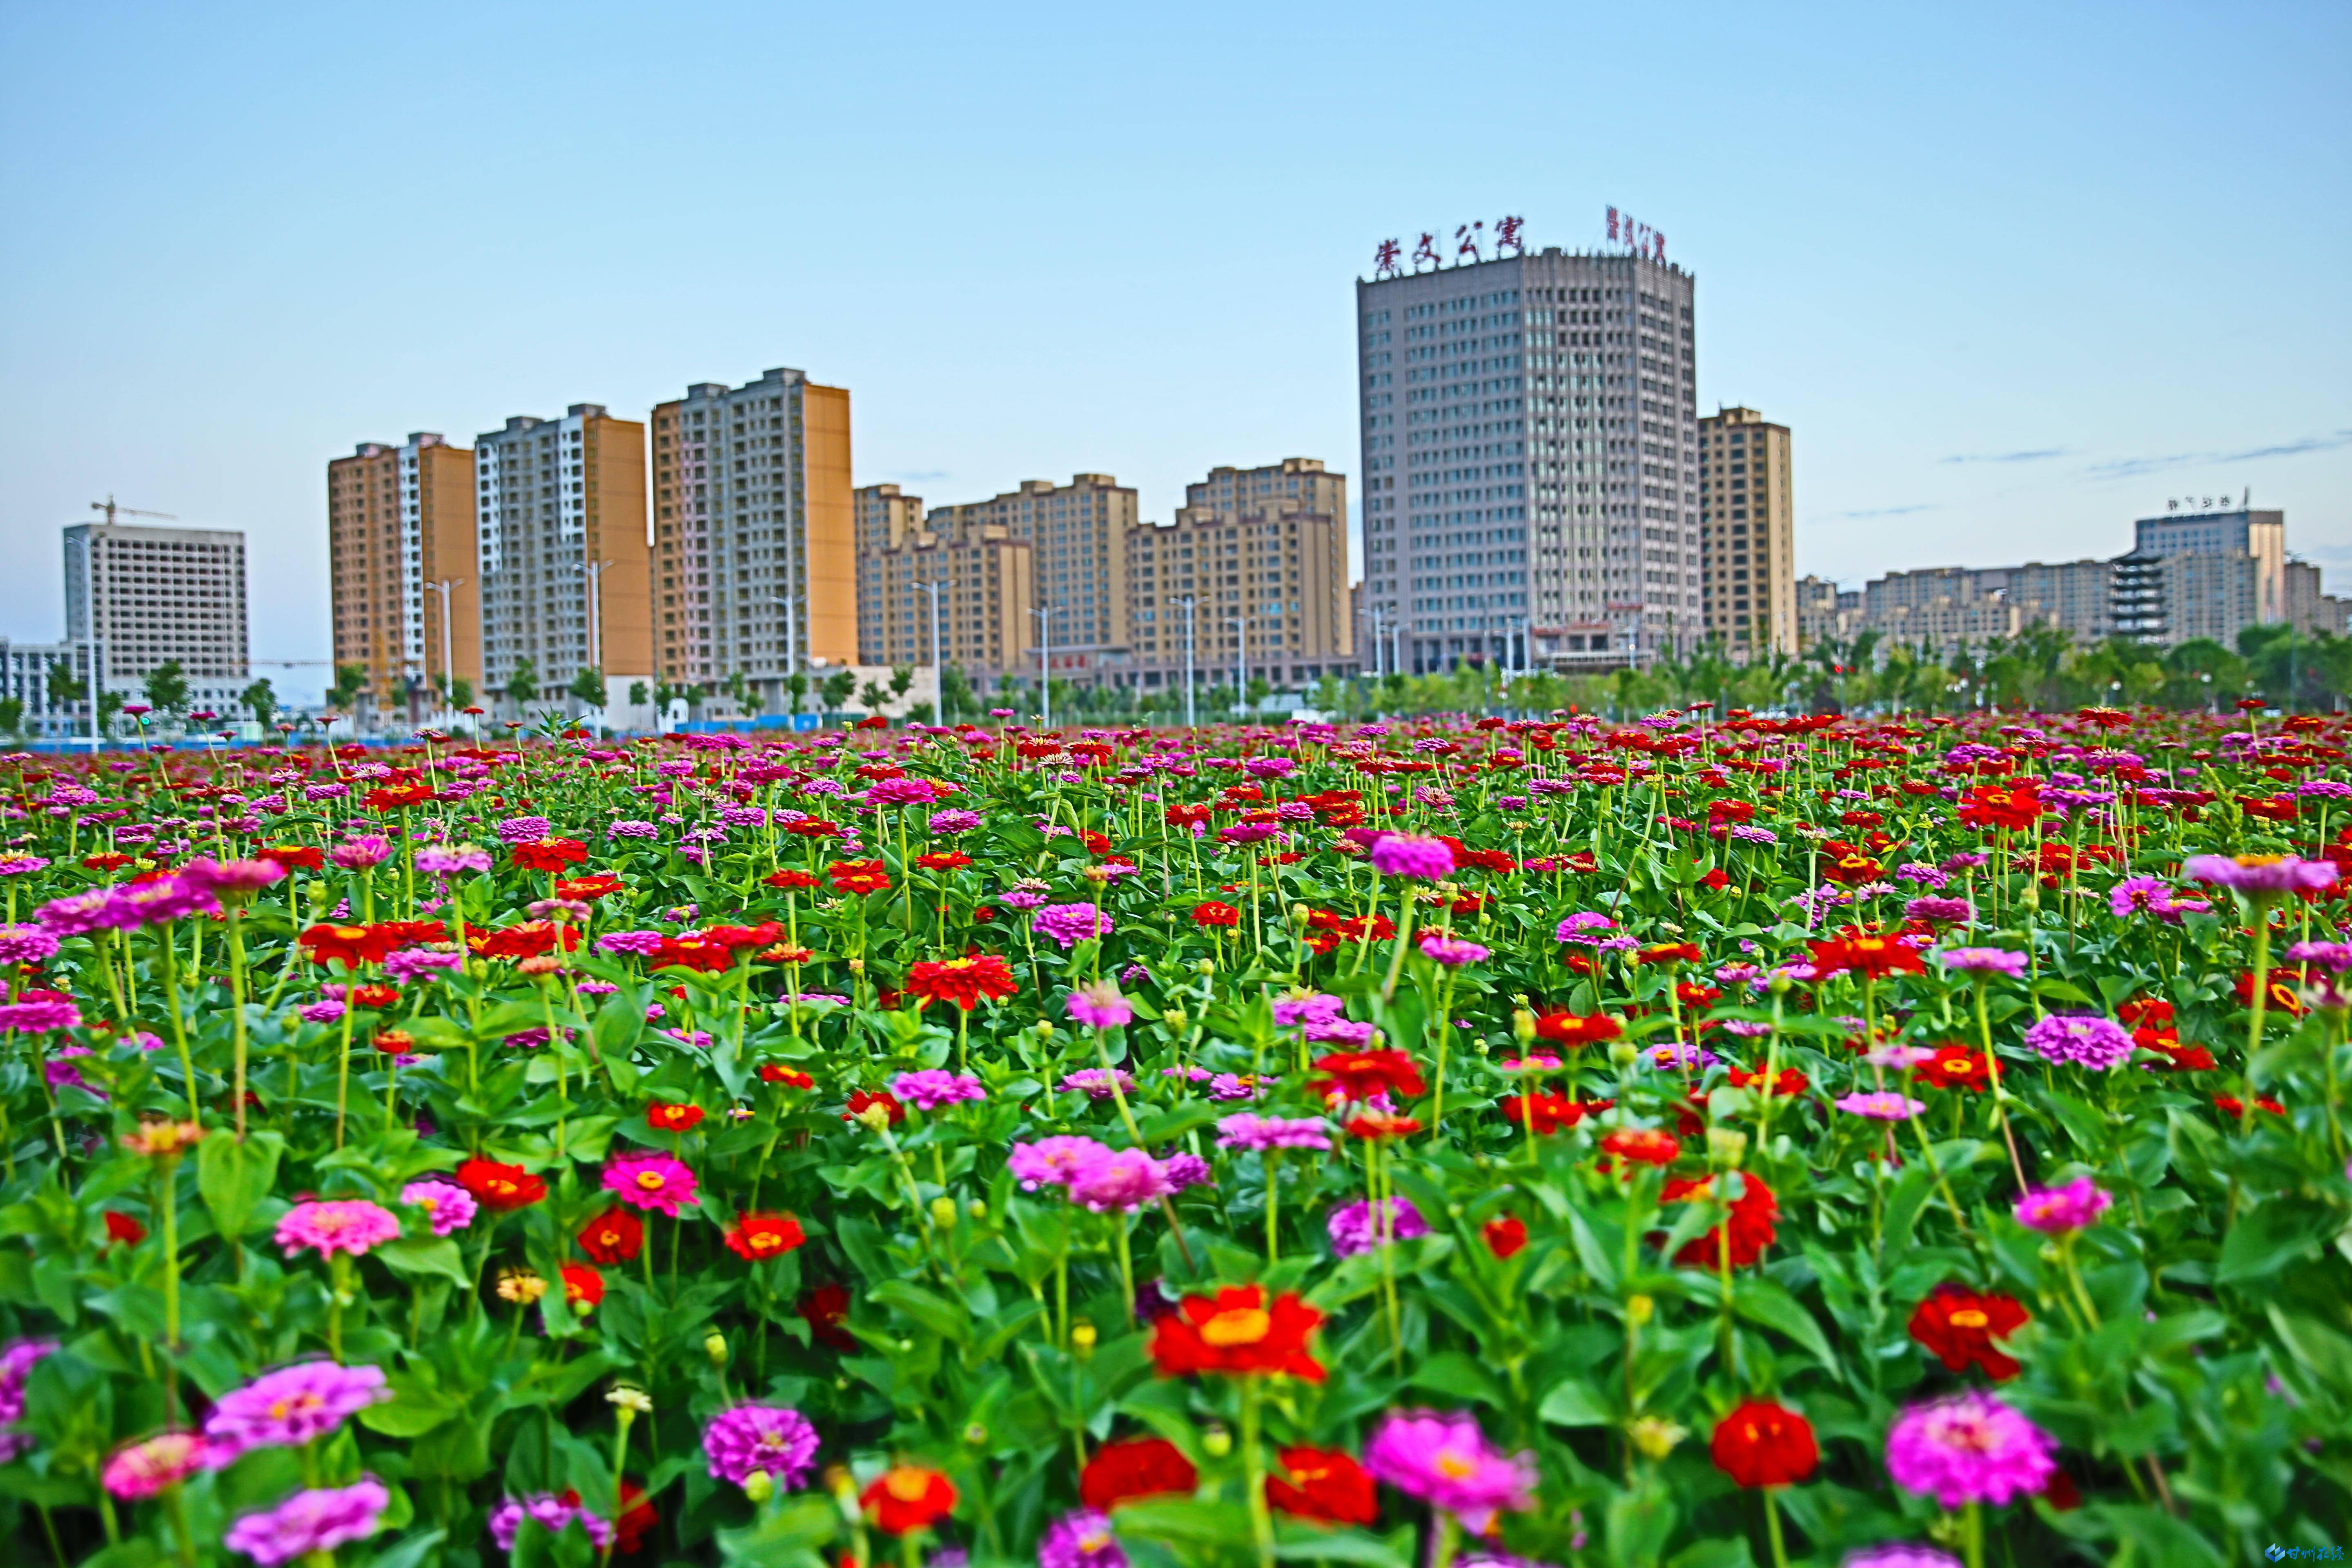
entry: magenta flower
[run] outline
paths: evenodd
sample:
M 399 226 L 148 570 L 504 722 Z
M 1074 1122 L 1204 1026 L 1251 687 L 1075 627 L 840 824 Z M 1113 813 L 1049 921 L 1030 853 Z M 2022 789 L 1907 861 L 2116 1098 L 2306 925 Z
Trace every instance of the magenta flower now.
M 1071 1200 L 1098 1214 L 1118 1210 L 1129 1213 L 1177 1190 L 1160 1163 L 1142 1150 L 1131 1148 L 1112 1152 L 1087 1166 L 1071 1180 L 1067 1190 Z
M 1981 1502 L 1999 1506 L 2044 1490 L 2053 1472 L 2056 1441 L 2021 1413 L 1992 1395 L 1973 1390 L 1906 1409 L 1888 1434 L 1885 1460 L 1890 1479 L 1906 1490 L 1931 1496 L 1947 1510 Z
M 754 1472 L 764 1472 L 780 1489 L 796 1489 L 812 1472 L 820 1440 L 813 1426 L 794 1408 L 748 1403 L 720 1412 L 705 1428 L 703 1441 L 710 1477 L 740 1487 Z
M 414 862 L 415 870 L 445 880 L 460 874 L 488 872 L 494 864 L 488 851 L 468 844 L 424 846 L 415 852 Z
M 2334 942 L 2299 942 L 2289 946 L 2284 954 L 2286 962 L 2321 969 L 2332 974 L 2352 967 L 2352 943 Z
M 1074 990 L 1065 999 L 1066 1011 L 1072 1019 L 1082 1026 L 1100 1029 L 1123 1026 L 1132 1020 L 1132 1007 L 1118 991 L 1114 981 L 1098 981 L 1090 985 Z
M 390 1499 L 387 1489 L 372 1477 L 366 1477 L 346 1488 L 304 1489 L 268 1512 L 245 1515 L 231 1524 L 223 1543 L 268 1568 L 314 1553 L 327 1553 L 342 1544 L 375 1534 Z
M 478 1200 L 462 1187 L 441 1180 L 422 1180 L 406 1184 L 399 1194 L 400 1202 L 423 1210 L 436 1238 L 468 1227 L 478 1213 Z
M 488 1527 L 494 1542 L 503 1552 L 513 1552 L 522 1524 L 527 1521 L 537 1522 L 551 1535 L 558 1535 L 575 1522 L 581 1526 L 592 1547 L 601 1552 L 613 1541 L 612 1525 L 580 1504 L 544 1492 L 527 1499 L 503 1498 L 488 1517 Z
M 369 869 L 383 862 L 392 853 L 389 840 L 378 835 L 362 835 L 330 849 L 327 858 L 338 867 L 349 870 Z
M 289 1259 L 307 1248 L 315 1250 L 323 1258 L 341 1253 L 355 1258 L 364 1256 L 375 1246 L 399 1237 L 399 1220 L 388 1210 L 367 1200 L 328 1200 L 299 1203 L 280 1219 L 274 1236 Z
M 1974 905 L 1967 899 L 1924 896 L 1909 900 L 1903 908 L 1906 918 L 1912 921 L 1957 925 L 1972 923 L 1975 916 Z
M 2068 1235 L 2092 1226 L 2112 1204 L 2112 1195 L 2095 1186 L 2091 1177 L 2085 1174 L 2059 1188 L 2030 1188 L 2017 1202 L 2012 1214 L 2021 1226 L 2051 1235 Z
M 1491 950 L 1483 945 L 1437 931 L 1425 931 L 1418 938 L 1420 950 L 1424 956 L 1444 967 L 1458 967 L 1484 961 L 1490 956 Z
M 1045 1184 L 1067 1188 L 1111 1155 L 1108 1148 L 1091 1138 L 1064 1135 L 1044 1138 L 1033 1143 L 1013 1145 L 1008 1161 L 1008 1170 L 1025 1190 L 1034 1192 Z
M 1562 942 L 1574 942 L 1583 945 L 1598 945 L 1604 938 L 1603 934 L 1615 929 L 1615 923 L 1607 916 L 1592 911 L 1581 911 L 1569 916 L 1560 921 L 1555 931 L 1556 940 Z
M 1453 848 L 1440 838 L 1391 833 L 1381 836 L 1373 840 L 1368 856 L 1375 871 L 1381 875 L 1435 880 L 1450 875 L 1456 868 Z
M 2119 1025 L 2105 1017 L 2051 1015 L 2036 1022 L 2025 1031 L 2024 1043 L 2052 1063 L 2072 1063 L 2102 1072 L 2126 1062 L 2136 1047 L 2132 1036 Z
M 602 1184 L 625 1204 L 641 1209 L 656 1210 L 674 1219 L 682 1208 L 695 1201 L 698 1179 L 687 1165 L 671 1156 L 660 1152 L 614 1158 L 604 1169 Z
M 1080 942 L 1108 935 L 1112 929 L 1112 921 L 1093 902 L 1047 905 L 1037 910 L 1031 919 L 1034 931 L 1055 940 L 1066 952 Z
M 982 825 L 982 819 L 978 813 L 962 809 L 950 809 L 934 813 L 928 823 L 929 832 L 939 835 L 958 835 L 973 830 Z
M 1129 1568 L 1129 1559 L 1118 1541 L 1110 1519 L 1090 1509 L 1080 1509 L 1063 1515 L 1049 1527 L 1041 1541 L 1038 1551 L 1039 1568 Z
M 1864 1118 L 1889 1121 L 1906 1121 L 1927 1109 L 1925 1103 L 1895 1091 L 1849 1094 L 1834 1102 L 1837 1109 Z
M 1327 1151 L 1332 1147 L 1329 1125 L 1318 1118 L 1290 1119 L 1261 1116 L 1255 1113 L 1240 1113 L 1220 1120 L 1218 1147 L 1265 1152 L 1290 1149 Z
M 1335 1257 L 1345 1258 L 1371 1251 L 1391 1242 L 1415 1238 L 1428 1234 L 1428 1224 L 1409 1198 L 1393 1197 L 1383 1200 L 1377 1218 L 1370 1200 L 1359 1200 L 1334 1210 L 1327 1218 L 1327 1232 L 1332 1243 Z
M 1937 1548 L 1906 1542 L 1892 1542 L 1852 1552 L 1841 1562 L 1840 1568 L 1965 1568 L 1960 1560 Z
M 2326 861 L 2307 861 L 2293 856 L 2244 855 L 2235 856 L 2203 855 L 2190 858 L 2184 865 L 2183 871 L 2190 879 L 2230 889 L 2250 901 L 2273 901 L 2289 894 L 2326 888 L 2337 880 L 2336 868 Z
M 1486 1534 L 1497 1511 L 1531 1510 L 1538 1479 L 1534 1458 L 1527 1453 L 1507 1458 L 1495 1452 L 1470 1415 L 1414 1411 L 1389 1415 L 1366 1446 L 1362 1461 L 1369 1473 L 1409 1496 L 1454 1514 L 1473 1534 Z
M 0 967 L 41 963 L 58 952 L 60 944 L 58 937 L 41 927 L 29 925 L 0 925 Z
M 100 1479 L 110 1493 L 120 1500 L 135 1500 L 150 1497 L 212 1466 L 208 1445 L 201 1434 L 184 1431 L 164 1432 L 118 1449 L 106 1463 Z
M 1134 1079 L 1124 1069 L 1082 1068 L 1066 1074 L 1056 1088 L 1058 1092 L 1085 1094 L 1090 1099 L 1098 1100 L 1113 1099 L 1116 1095 L 1133 1092 L 1137 1087 Z
M 1278 1027 L 1306 1026 L 1327 1022 L 1343 1016 L 1345 1003 L 1340 996 L 1319 994 L 1276 998 L 1272 1005 L 1274 1024 Z
M 196 915 L 217 912 L 221 907 L 212 889 L 191 878 L 167 875 L 147 882 L 136 882 L 115 890 L 114 898 L 119 912 L 117 923 L 159 924 Z
M 0 876 L 27 875 L 47 868 L 50 862 L 42 857 L 22 852 L 0 852 Z
M 390 1397 L 382 1368 L 373 1365 L 343 1366 L 331 1361 L 314 1360 L 271 1372 L 222 1396 L 205 1421 L 204 1433 L 225 1462 L 256 1447 L 299 1447 L 333 1432 L 359 1410 Z
M 263 858 L 219 862 L 205 858 L 192 861 L 183 868 L 183 876 L 218 895 L 228 895 L 229 901 L 243 904 L 261 889 L 287 878 L 285 868 L 276 859 Z
M 2022 977 L 2028 969 L 2028 954 L 1997 949 L 1978 947 L 1948 949 L 1937 954 L 1939 963 L 1948 971 L 1999 973 L 2014 978 Z
M 926 1111 L 935 1111 L 961 1102 L 986 1100 L 986 1090 L 978 1079 L 935 1068 L 902 1073 L 894 1078 L 888 1087 L 892 1095 L 902 1102 Z
M 81 1026 L 83 1020 L 77 1005 L 71 998 L 48 994 L 41 995 L 29 995 L 13 1004 L 0 1003 L 0 1033 L 13 1032 L 33 1034 L 63 1031 Z

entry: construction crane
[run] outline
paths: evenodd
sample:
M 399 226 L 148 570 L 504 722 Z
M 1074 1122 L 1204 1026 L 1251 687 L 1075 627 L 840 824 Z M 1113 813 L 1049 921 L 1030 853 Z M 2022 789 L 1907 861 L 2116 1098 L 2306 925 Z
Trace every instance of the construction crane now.
M 112 525 L 119 511 L 122 515 L 152 518 L 168 521 L 177 521 L 176 515 L 118 506 L 110 493 L 104 502 L 90 502 L 90 510 L 103 511 L 107 524 Z

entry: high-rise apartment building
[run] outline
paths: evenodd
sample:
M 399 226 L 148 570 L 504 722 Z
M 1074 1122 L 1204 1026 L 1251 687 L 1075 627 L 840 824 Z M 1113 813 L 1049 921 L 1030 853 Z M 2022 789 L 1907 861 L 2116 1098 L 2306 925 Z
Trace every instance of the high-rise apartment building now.
M 867 592 L 875 581 L 870 574 L 882 552 L 897 550 L 924 531 L 925 517 L 922 497 L 905 494 L 898 484 L 883 483 L 856 489 L 853 497 L 858 591 L 858 656 L 861 662 L 870 664 L 896 662 L 885 654 L 882 605 L 887 594 L 877 597 Z
M 1128 642 L 1127 553 L 1128 534 L 1139 520 L 1137 491 L 1106 474 L 1080 473 L 1066 486 L 1034 479 L 987 500 L 933 508 L 926 521 L 931 531 L 971 537 L 970 530 L 1002 527 L 1012 539 L 1027 541 L 1032 546 L 1034 609 L 1050 614 L 1034 641 L 1050 648 L 1056 678 L 1094 678 Z M 886 610 L 879 582 L 861 584 L 861 611 Z M 898 589 L 902 610 L 911 589 Z
M 478 436 L 475 458 L 482 673 L 488 687 L 504 692 L 525 665 L 540 693 L 552 699 L 588 669 L 625 679 L 652 674 L 644 423 L 613 418 L 600 404 L 575 404 L 559 419 L 511 416 L 502 429 Z
M 713 692 L 739 673 L 758 690 L 762 707 L 782 711 L 789 677 L 818 661 L 848 666 L 859 660 L 856 514 L 851 482 L 850 399 L 846 389 L 814 384 L 799 370 L 778 367 L 739 387 L 697 383 L 683 398 L 656 406 L 652 418 L 659 671 L 666 679 Z
M 359 666 L 367 672 L 366 694 L 381 710 L 404 704 L 411 714 L 436 690 L 446 699 L 452 676 L 478 689 L 481 680 L 479 594 L 474 454 L 447 445 L 438 433 L 418 432 L 401 444 L 362 442 L 352 455 L 330 461 L 327 474 L 334 658 L 337 666 Z
M 1704 636 L 1693 275 L 1654 255 L 1571 253 L 1550 249 L 1417 272 L 1394 269 L 1357 284 L 1367 583 L 1370 611 L 1410 669 L 1439 669 L 1470 655 L 1575 668 L 1641 664 Z
M 1129 534 L 1127 549 L 1130 668 L 1118 679 L 1150 690 L 1181 682 L 1188 639 L 1197 679 L 1232 683 L 1244 672 L 1280 688 L 1297 687 L 1356 668 L 1357 657 L 1349 579 L 1347 478 L 1312 458 L 1291 458 L 1256 469 L 1214 468 L 1205 480 L 1187 486 L 1187 504 L 1168 525 L 1140 525 Z
M 1833 582 L 1809 575 L 1799 579 L 1794 587 L 1800 652 L 1808 652 L 1822 641 L 1845 641 L 1859 627 L 1864 610 L 1864 593 L 1860 590 L 1843 590 Z
M 1790 430 L 1745 407 L 1727 407 L 1699 420 L 1703 575 L 1706 631 L 1740 663 L 1774 654 L 1794 655 L 1799 647 L 1793 552 L 1792 471 Z
M 963 523 L 942 517 L 937 528 L 922 526 L 860 557 L 861 625 L 872 627 L 861 639 L 861 663 L 956 667 L 982 686 L 1005 673 L 1023 673 L 1032 666 L 1038 626 L 1034 616 L 1034 545 L 1000 523 Z
M 72 525 L 64 529 L 64 574 L 68 643 L 95 642 L 102 689 L 136 697 L 146 676 L 168 661 L 177 660 L 187 683 L 192 708 L 228 711 L 249 679 L 245 537 L 242 531 L 139 526 L 107 522 Z
M 2105 640 L 2115 629 L 2116 563 L 2086 558 L 2076 562 L 1984 568 L 1943 567 L 1891 574 L 1866 584 L 1861 625 L 1878 631 L 1886 641 L 1940 655 L 2040 625 L 2057 629 L 2086 646 Z

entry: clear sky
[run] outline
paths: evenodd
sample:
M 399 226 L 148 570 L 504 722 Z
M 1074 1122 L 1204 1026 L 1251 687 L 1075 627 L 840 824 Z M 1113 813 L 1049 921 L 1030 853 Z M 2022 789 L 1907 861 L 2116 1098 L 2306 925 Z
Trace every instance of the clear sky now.
M 58 530 L 101 497 L 249 533 L 256 657 L 327 656 L 323 464 L 360 442 L 434 428 L 456 439 L 583 400 L 634 417 L 695 381 L 739 382 L 782 364 L 852 390 L 857 482 L 895 480 L 935 502 L 984 498 L 1025 478 L 1111 471 L 1162 519 L 1206 468 L 1307 454 L 1355 471 L 1351 285 L 1381 238 L 1520 214 L 1531 245 L 1596 246 L 1611 204 L 1654 226 L 1696 276 L 1700 408 L 1743 401 L 1795 430 L 1799 568 L 1853 583 L 1903 566 L 2115 554 L 2168 498 L 2242 493 L 2287 510 L 2291 549 L 2352 574 L 2352 6 L 2329 3 L 1916 5 L 797 5 L 780 4 L 157 5 L 5 0 L 0 24 L 0 634 L 61 635 Z M 278 674 L 280 691 L 317 689 L 316 669 Z

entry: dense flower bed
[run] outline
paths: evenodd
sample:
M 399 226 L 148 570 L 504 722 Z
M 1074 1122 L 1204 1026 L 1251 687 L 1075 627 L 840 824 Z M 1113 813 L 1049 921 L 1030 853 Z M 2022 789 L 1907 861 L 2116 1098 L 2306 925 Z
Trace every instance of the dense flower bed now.
M 92 1563 L 852 1563 L 1519 1564 L 2220 1563 L 2342 1544 L 2352 1516 L 2352 1182 L 2340 1108 L 2347 1006 L 2345 734 L 2333 721 L 2179 719 L 2095 710 L 2023 722 L 1660 716 L 1618 729 L 1575 718 L 1204 731 L 864 731 L 768 745 L 723 737 L 417 745 L 406 752 L 6 759 L 0 1005 L 0 1500 L 17 1560 Z

